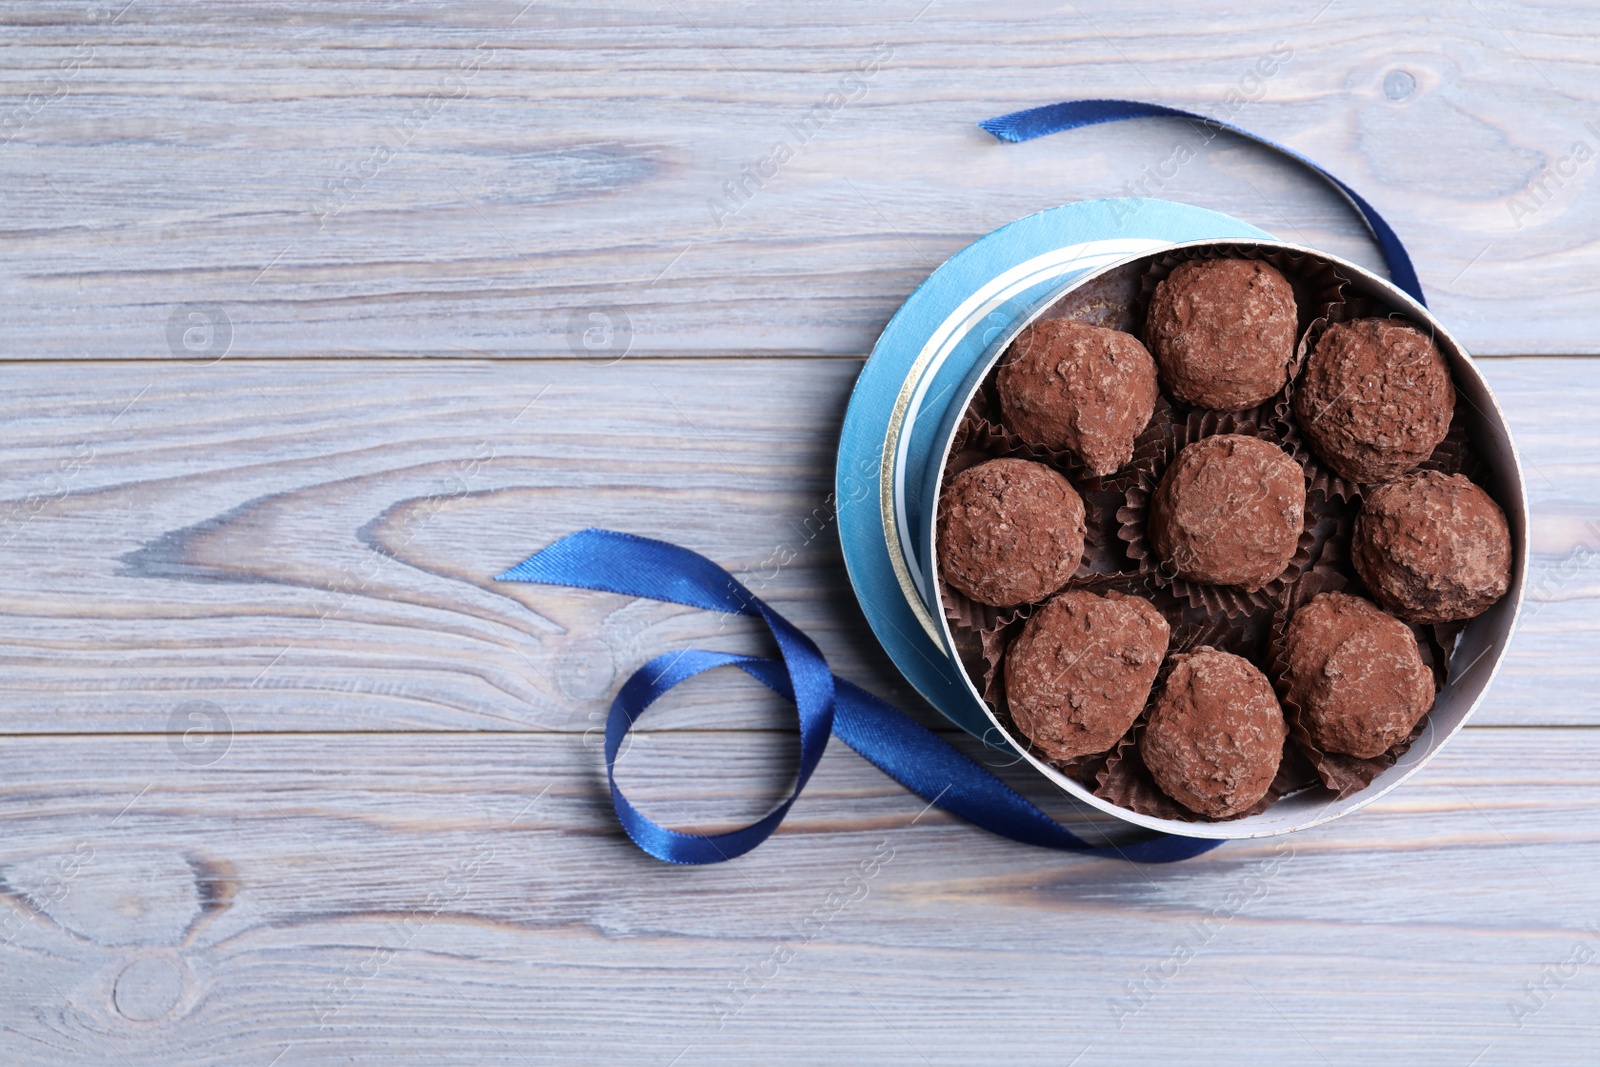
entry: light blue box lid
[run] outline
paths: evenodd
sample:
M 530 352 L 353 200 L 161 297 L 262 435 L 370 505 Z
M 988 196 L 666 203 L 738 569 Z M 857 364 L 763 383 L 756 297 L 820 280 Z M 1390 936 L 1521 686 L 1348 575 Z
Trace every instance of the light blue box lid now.
M 856 383 L 843 426 L 836 470 L 836 502 L 842 551 L 854 590 L 877 638 L 912 686 L 957 726 L 999 748 L 1008 747 L 965 682 L 955 653 L 945 647 L 932 613 L 940 609 L 924 555 L 937 480 L 949 434 L 977 376 L 1019 324 L 1077 282 L 1116 265 L 1177 245 L 1205 241 L 1273 239 L 1268 233 L 1219 212 L 1162 200 L 1113 199 L 1080 202 L 1039 212 L 993 231 L 946 260 L 905 302 L 884 329 Z

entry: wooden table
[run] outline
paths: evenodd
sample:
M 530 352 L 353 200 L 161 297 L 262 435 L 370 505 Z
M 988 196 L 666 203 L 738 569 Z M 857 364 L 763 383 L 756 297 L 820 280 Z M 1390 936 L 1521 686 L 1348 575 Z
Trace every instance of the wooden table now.
M 1599 571 L 1600 20 L 1588 4 L 1301 2 L 1279 5 L 929 2 L 744 4 L 275 3 L 0 4 L 0 352 L 0 568 L 0 756 L 0 1061 L 6 1064 L 657 1063 L 1594 1063 L 1600 1002 Z M 1376 267 L 1374 248 L 1343 202 L 1296 167 L 1227 135 L 1169 163 L 1196 135 L 1181 123 L 1145 120 L 1002 147 L 972 123 L 1019 107 L 1079 96 L 1137 97 L 1223 115 L 1313 156 L 1369 196 L 1408 241 L 1433 306 L 1481 361 L 1523 449 L 1534 517 L 1529 606 L 1500 677 L 1469 729 L 1418 778 L 1365 811 L 1322 828 L 1154 869 L 1012 845 L 940 814 L 836 743 L 780 834 L 751 856 L 707 869 L 654 862 L 615 828 L 595 732 L 616 682 L 653 654 L 685 644 L 759 650 L 752 628 L 617 596 L 492 583 L 490 576 L 564 532 L 595 523 L 691 545 L 747 577 L 819 642 L 839 672 L 936 725 L 875 644 L 845 581 L 827 502 L 836 437 L 850 386 L 879 328 L 932 267 L 983 232 L 1042 207 L 1133 189 L 1203 205 Z M 731 827 L 767 809 L 794 768 L 792 712 L 745 681 L 710 676 L 674 692 L 635 737 L 622 783 L 652 816 L 682 827 Z M 1002 769 L 1055 812 L 1069 807 Z

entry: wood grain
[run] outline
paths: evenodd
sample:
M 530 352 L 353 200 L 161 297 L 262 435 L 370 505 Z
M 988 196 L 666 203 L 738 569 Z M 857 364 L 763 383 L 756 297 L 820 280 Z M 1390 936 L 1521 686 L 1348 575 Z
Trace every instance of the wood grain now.
M 1600 731 L 1472 728 L 1409 786 L 1357 816 L 1277 842 L 1238 843 L 1184 865 L 1148 868 L 1019 848 L 933 812 L 841 747 L 832 748 L 790 820 L 767 847 L 724 866 L 689 871 L 650 861 L 619 838 L 604 797 L 597 754 L 572 736 L 442 736 L 424 746 L 399 736 L 243 736 L 211 767 L 184 766 L 162 738 L 25 738 L 0 741 L 9 773 L 0 795 L 7 831 L 0 997 L 6 1062 L 256 1063 L 341 1061 L 598 1063 L 679 1062 L 1066 1062 L 1089 1045 L 1081 1063 L 1164 1063 L 1178 1038 L 1215 1063 L 1248 1032 L 1250 1057 L 1465 1064 L 1488 1045 L 1492 1062 L 1582 1062 L 1590 1047 L 1597 986 L 1585 967 L 1519 1028 L 1508 1004 L 1595 932 L 1591 873 L 1600 858 Z M 627 786 L 654 814 L 680 825 L 721 824 L 731 802 L 762 793 L 771 758 L 749 733 L 716 737 L 717 775 L 704 775 L 706 737 L 646 733 Z M 785 945 L 794 958 L 763 967 Z M 1194 958 L 1168 963 L 1186 941 Z
M 411 355 L 567 356 L 596 311 L 623 309 L 633 351 L 654 354 L 864 354 L 894 309 L 936 264 L 987 230 L 1047 206 L 1131 190 L 1218 208 L 1291 239 L 1375 264 L 1372 246 L 1345 203 L 1303 170 L 1231 135 L 1207 143 L 1186 125 L 1162 119 L 1080 131 L 1023 146 L 1002 146 L 974 127 L 977 119 L 1070 97 L 1134 97 L 1225 116 L 1315 158 L 1363 192 L 1407 239 L 1436 308 L 1472 351 L 1489 354 L 1598 353 L 1594 279 L 1600 266 L 1600 200 L 1592 195 L 1600 143 L 1600 20 L 1587 3 L 1427 5 L 1309 0 L 1254 12 L 1246 24 L 1226 2 L 1114 6 L 909 0 L 766 7 L 699 2 L 526 7 L 524 0 L 463 4 L 137 2 L 120 14 L 75 4 L 0 4 L 0 181 L 8 190 L 0 354 L 13 359 Z M 177 343 L 192 312 L 226 321 L 226 330 Z M 1197 157 L 1174 167 L 1179 144 Z
M 1600 359 L 1595 303 L 1600 207 L 1592 193 L 1600 146 L 1597 13 L 1582 3 L 1419 5 L 1313 0 L 1250 11 L 1225 3 L 838 2 L 527 5 L 523 2 L 0 2 L 0 709 L 0 1064 L 713 1063 L 1579 1063 L 1594 1059 L 1600 718 L 1591 699 L 1600 655 Z M 623 838 L 610 809 L 595 729 L 620 678 L 669 647 L 763 648 L 743 622 L 602 594 L 494 583 L 490 576 L 562 533 L 593 523 L 662 536 L 717 558 L 818 640 L 837 671 L 902 706 L 1092 840 L 1121 834 L 950 728 L 909 690 L 871 637 L 845 581 L 827 499 L 839 424 L 860 361 L 893 311 L 937 263 L 985 231 L 1063 201 L 1143 191 L 1223 210 L 1281 235 L 1376 265 L 1370 241 L 1335 194 L 1261 148 L 1162 121 L 1119 124 L 1003 147 L 973 127 L 976 119 L 1067 97 L 1133 96 L 1219 115 L 1233 93 L 1236 121 L 1315 157 L 1366 195 L 1406 238 L 1437 311 L 1483 363 L 1523 454 L 1533 515 L 1528 608 L 1498 680 L 1470 726 L 1414 781 L 1355 816 L 1280 840 L 1232 844 L 1183 865 L 1147 868 L 1023 849 L 942 815 L 836 743 L 775 840 L 731 864 L 689 870 L 652 861 Z M 670 693 L 631 739 L 619 781 L 650 816 L 683 829 L 728 829 L 768 811 L 796 769 L 791 708 L 718 671 Z M 1160 179 L 1180 144 L 1196 158 Z
M 836 433 L 858 363 L 803 359 L 755 361 L 624 361 L 620 364 L 343 361 L 296 364 L 227 361 L 216 366 L 116 363 L 92 367 L 92 391 L 51 365 L 17 364 L 0 405 L 0 566 L 10 577 L 0 596 L 0 685 L 8 732 L 158 731 L 187 702 L 214 703 L 239 730 L 590 729 L 625 674 L 663 650 L 690 643 L 757 651 L 756 627 L 705 613 L 585 592 L 492 582 L 492 576 L 560 535 L 592 524 L 658 536 L 693 547 L 731 568 L 817 639 L 837 670 L 903 705 L 917 701 L 880 652 L 846 584 L 828 504 Z M 1587 361 L 1523 359 L 1484 362 L 1526 460 L 1533 510 L 1532 613 L 1480 715 L 1487 723 L 1600 724 L 1584 683 L 1600 650 L 1597 624 L 1600 457 L 1588 411 L 1600 402 Z M 767 724 L 770 714 L 743 719 L 725 681 L 695 685 L 696 726 Z M 780 547 L 796 555 L 786 568 L 771 563 Z

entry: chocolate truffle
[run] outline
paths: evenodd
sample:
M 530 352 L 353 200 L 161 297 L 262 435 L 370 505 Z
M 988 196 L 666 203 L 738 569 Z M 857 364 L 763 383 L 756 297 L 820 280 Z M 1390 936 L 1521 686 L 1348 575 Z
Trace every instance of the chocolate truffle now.
M 1431 623 L 1470 619 L 1484 611 L 1508 591 L 1511 567 L 1511 538 L 1505 514 L 1490 496 L 1464 476 L 1423 470 L 1380 486 L 1365 498 L 1354 528 L 1351 552 L 1355 569 L 1378 601 L 1404 620 Z
M 1109 475 L 1131 459 L 1135 438 L 1150 421 L 1158 391 L 1154 360 L 1132 334 L 1064 319 L 1040 320 L 1025 328 L 1012 342 L 997 372 L 996 385 L 1004 422 L 1028 444 L 1073 452 L 1097 475 Z
M 1168 644 L 1169 626 L 1155 606 L 1143 598 L 1110 592 L 1103 597 L 1081 590 L 1070 590 L 1057 595 L 1033 615 L 1007 651 L 1004 666 L 1006 698 L 1016 727 L 1050 759 L 1067 760 L 1108 750 L 1128 731 L 1144 706 Z
M 1085 510 L 1081 498 L 1065 477 L 1041 463 L 1002 457 L 974 466 L 948 479 L 941 495 L 937 543 L 943 580 L 973 599 L 992 606 L 1006 606 L 1040 600 L 1065 585 L 1079 565 L 1084 548 Z
M 1434 697 L 1433 675 L 1422 660 L 1416 639 L 1410 627 L 1363 598 L 1341 593 L 1322 593 L 1296 612 L 1286 634 L 1289 667 L 1288 697 L 1302 708 L 1303 721 L 1313 741 L 1323 750 L 1365 758 L 1377 757 L 1407 737 L 1432 706 Z
M 1218 819 L 1249 809 L 1266 794 L 1277 772 L 1288 727 L 1268 679 L 1246 659 L 1202 645 L 1189 654 L 1178 655 L 1140 740 L 1140 754 L 1160 790 L 1196 813 Z
M 1159 368 L 1161 382 L 1173 396 L 1192 405 L 1223 411 L 1236 411 L 1255 406 L 1281 390 L 1292 373 L 1296 353 L 1297 311 L 1292 287 L 1282 274 L 1264 261 L 1241 259 L 1214 259 L 1183 262 L 1156 286 L 1150 300 L 1144 336 Z
M 1179 576 L 1194 581 L 1257 590 L 1281 574 L 1295 554 L 1304 523 L 1305 489 L 1303 469 L 1276 445 L 1254 437 L 1234 434 L 1208 437 L 1186 446 L 1164 473 L 1152 498 L 1148 524 L 1149 539 L 1158 557 Z
M 1372 318 L 1330 325 L 1316 344 L 1294 397 L 1293 410 L 1315 454 L 1342 477 L 1360 483 L 1388 481 L 1413 469 L 1430 455 L 1447 433 L 1456 400 L 1448 365 L 1430 336 L 1413 325 L 1394 319 Z

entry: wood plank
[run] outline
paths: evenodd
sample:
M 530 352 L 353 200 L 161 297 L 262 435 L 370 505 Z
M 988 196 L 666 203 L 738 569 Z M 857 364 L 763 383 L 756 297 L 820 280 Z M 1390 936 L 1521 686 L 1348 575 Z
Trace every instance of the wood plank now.
M 192 701 L 216 706 L 237 731 L 431 729 L 584 731 L 594 725 L 621 678 L 660 651 L 686 644 L 756 650 L 755 628 L 707 614 L 586 592 L 494 584 L 489 577 L 562 534 L 596 524 L 683 542 L 730 567 L 817 639 L 837 670 L 908 708 L 917 704 L 868 631 L 844 575 L 828 507 L 835 438 L 857 362 L 797 359 L 764 361 L 627 361 L 617 364 L 422 361 L 234 362 L 204 368 L 168 363 L 100 363 L 77 376 L 40 363 L 12 366 L 0 404 L 0 570 L 0 690 L 7 732 L 160 731 Z M 1600 596 L 1600 442 L 1588 413 L 1600 398 L 1595 362 L 1518 358 L 1484 363 L 1525 456 L 1534 516 L 1533 607 L 1478 721 L 1520 724 L 1600 724 L 1589 697 L 1600 646 L 1594 601 Z M 684 696 L 683 725 L 712 728 L 785 722 L 734 679 L 706 678 Z M 789 567 L 770 565 L 780 547 L 797 553 Z
M 1343 201 L 1293 165 L 1228 135 L 1209 142 L 1179 122 L 1153 121 L 1086 130 L 1024 146 L 1000 146 L 974 127 L 978 119 L 1067 97 L 1135 97 L 1226 116 L 1318 159 L 1369 197 L 1408 241 L 1435 306 L 1474 352 L 1599 353 L 1593 281 L 1600 266 L 1600 203 L 1590 192 L 1600 148 L 1600 24 L 1586 3 L 1431 5 L 1311 0 L 1255 12 L 1247 24 L 1222 0 L 1117 7 L 948 0 L 737 8 L 695 0 L 647 9 L 607 1 L 559 11 L 521 2 L 373 6 L 355 1 L 245 5 L 139 0 L 116 18 L 85 19 L 79 5 L 0 4 L 0 182 L 8 191 L 1 228 L 0 356 L 17 360 L 375 355 L 568 356 L 595 311 L 623 308 L 634 352 L 656 354 L 864 353 L 895 308 L 938 262 L 991 228 L 1056 203 L 1125 193 L 1132 187 L 1225 211 L 1284 236 L 1374 264 L 1373 247 Z M 187 335 L 190 313 L 215 315 L 227 328 Z M 818 129 L 803 141 L 792 129 L 814 112 Z M 1180 144 L 1197 157 L 1178 167 Z
M 1596 935 L 1592 886 L 1600 865 L 1600 730 L 1470 729 L 1410 785 L 1364 812 L 1279 841 L 1232 844 L 1186 864 L 1146 868 L 1019 847 L 931 812 L 842 747 L 832 748 L 783 831 L 762 849 L 724 866 L 688 869 L 653 862 L 620 837 L 612 821 L 595 752 L 573 736 L 246 736 L 209 767 L 179 761 L 164 738 L 8 738 L 0 741 L 4 950 L 0 952 L 0 1047 L 8 1064 L 99 1062 L 335 1063 L 346 1058 L 497 1063 L 728 1062 L 1039 1062 L 1128 1063 L 1217 1060 L 1249 1032 L 1251 1055 L 1460 1065 L 1490 1046 L 1485 1062 L 1584 1062 L 1600 997 L 1590 963 L 1570 971 L 1520 1027 L 1509 1005 Z M 774 764 L 759 736 L 648 734 L 628 765 L 633 796 L 682 825 L 757 808 Z
M 0 1064 L 761 1063 L 1589 1062 L 1595 1039 L 1600 715 L 1588 698 L 1600 657 L 1600 442 L 1596 314 L 1600 21 L 1575 0 L 1439 6 L 1306 0 L 1241 18 L 1220 0 L 1113 7 L 959 1 L 544 6 L 514 0 L 376 5 L 356 1 L 0 3 L 0 360 L 0 708 Z M 835 743 L 779 835 L 755 853 L 709 869 L 658 864 L 624 839 L 611 811 L 595 730 L 617 681 L 657 652 L 687 644 L 761 650 L 751 626 L 604 594 L 494 584 L 488 576 L 563 532 L 593 523 L 664 536 L 721 560 L 819 640 L 836 669 L 938 726 L 879 650 L 845 582 L 828 501 L 837 428 L 861 357 L 899 303 L 941 259 L 997 225 L 1060 202 L 1123 193 L 1193 144 L 1197 157 L 1148 191 L 1224 210 L 1286 237 L 1375 264 L 1371 242 L 1336 196 L 1258 147 L 1153 120 L 1005 148 L 974 129 L 975 119 L 1068 96 L 1132 96 L 1215 113 L 1230 92 L 1251 96 L 1234 118 L 1319 159 L 1371 198 L 1409 242 L 1434 306 L 1466 343 L 1484 363 L 1525 456 L 1534 518 L 1530 610 L 1475 722 L 1414 781 L 1355 816 L 1284 839 L 1233 844 L 1180 866 L 1142 868 L 1021 848 L 942 815 Z M 730 671 L 671 692 L 630 741 L 619 779 L 647 813 L 682 828 L 730 828 L 768 811 L 795 773 L 792 710 Z M 1112 832 L 1020 767 L 995 772 L 1094 839 Z M 783 138 L 797 149 L 741 203 L 725 196 Z M 623 326 L 610 349 L 573 358 L 594 311 Z M 994 765 L 978 743 L 945 728 L 954 744 Z M 1292 50 L 1257 87 L 1249 71 Z

